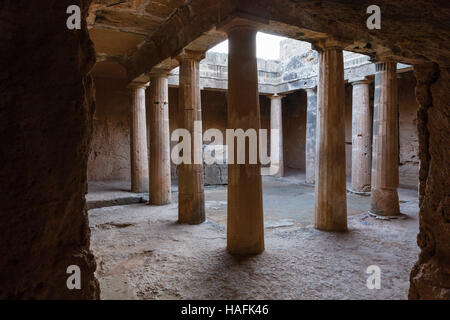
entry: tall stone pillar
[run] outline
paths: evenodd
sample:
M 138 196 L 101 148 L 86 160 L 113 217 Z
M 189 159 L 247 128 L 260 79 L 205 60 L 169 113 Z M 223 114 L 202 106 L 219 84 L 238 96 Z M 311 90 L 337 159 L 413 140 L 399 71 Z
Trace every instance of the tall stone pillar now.
M 371 182 L 372 186 L 371 195 L 371 213 L 383 216 L 396 216 L 400 214 L 398 193 L 397 190 L 399 182 L 398 155 L 398 105 L 397 78 L 396 69 L 397 63 L 392 61 L 382 61 L 376 63 L 375 86 L 374 116 L 373 143 L 372 176 Z
M 317 114 L 317 88 L 306 88 L 307 96 L 307 104 L 306 137 L 305 160 L 305 182 L 309 184 L 315 184 L 315 178 L 316 156 L 316 136 Z
M 150 85 L 148 97 L 147 112 L 148 135 L 149 143 L 149 158 L 150 178 L 149 203 L 155 205 L 163 205 L 171 203 L 171 175 L 170 152 L 169 110 L 168 97 L 168 82 L 169 70 L 154 69 L 150 74 Z
M 247 142 L 245 146 L 246 164 L 237 164 L 237 150 L 235 142 L 234 147 L 234 158 L 228 160 L 234 163 L 228 165 L 228 195 L 227 248 L 230 253 L 244 255 L 261 253 L 264 249 L 264 235 L 261 166 L 258 155 L 258 160 L 256 164 L 249 164 L 250 147 Z M 252 129 L 258 131 L 260 127 L 260 114 L 256 49 L 256 39 L 257 27 L 252 21 L 236 18 L 224 28 L 228 35 L 229 43 L 228 78 L 229 94 L 228 117 L 228 129 L 241 129 L 245 131 Z M 231 145 L 227 138 L 227 146 Z
M 148 167 L 147 144 L 146 121 L 145 91 L 148 86 L 147 83 L 132 82 L 129 86 L 131 93 L 130 129 L 130 148 L 131 170 L 131 192 L 137 193 L 141 193 L 148 190 Z
M 334 46 L 324 46 L 320 53 L 318 99 L 316 158 L 315 211 L 315 225 L 317 229 L 328 231 L 347 231 L 346 179 L 345 142 L 345 100 L 343 54 L 342 49 Z
M 178 178 L 179 201 L 178 206 L 178 218 L 180 223 L 195 224 L 199 224 L 205 221 L 205 208 L 204 185 L 202 149 L 201 102 L 199 65 L 204 56 L 204 52 L 199 52 L 187 50 L 183 50 L 176 58 L 180 62 L 179 80 L 179 127 L 186 129 L 191 133 L 191 164 L 183 163 L 179 165 Z
M 370 80 L 352 81 L 353 88 L 352 99 L 352 170 L 351 177 L 352 185 L 351 189 L 355 192 L 370 192 L 371 186 L 372 146 L 372 116 L 370 107 L 369 88 Z
M 271 131 L 270 134 L 271 140 L 270 144 L 271 152 L 271 167 L 270 172 L 277 172 L 273 175 L 279 177 L 284 177 L 283 145 L 283 134 L 282 111 L 282 101 L 283 95 L 273 95 L 269 97 L 271 101 L 271 110 L 270 127 Z M 279 130 L 276 133 L 272 130 Z M 277 153 L 277 156 L 274 154 Z

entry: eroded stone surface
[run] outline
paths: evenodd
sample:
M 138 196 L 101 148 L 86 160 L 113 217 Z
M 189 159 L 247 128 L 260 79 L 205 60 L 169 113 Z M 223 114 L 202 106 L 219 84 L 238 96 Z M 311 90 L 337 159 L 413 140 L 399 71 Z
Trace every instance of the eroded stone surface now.
M 0 26 L 2 43 L 8 43 L 0 47 L 0 86 L 3 97 L 0 101 L 0 149 L 1 160 L 0 179 L 2 186 L 0 201 L 0 299 L 99 299 L 99 287 L 94 275 L 96 264 L 90 249 L 90 235 L 86 210 L 85 195 L 87 188 L 86 174 L 94 106 L 94 88 L 89 72 L 95 61 L 95 54 L 84 22 L 82 30 L 72 32 L 66 28 L 67 6 L 77 4 L 86 16 L 90 0 L 60 0 L 56 1 L 3 1 L 0 6 Z M 81 290 L 68 291 L 66 270 L 69 265 L 78 265 L 81 270 Z
M 416 93 L 417 99 L 421 106 L 418 112 L 418 122 L 421 166 L 419 176 L 420 182 L 419 193 L 420 205 L 420 232 L 417 239 L 418 245 L 422 250 L 418 260 L 411 273 L 411 285 L 408 298 L 415 299 L 450 299 L 450 216 L 449 212 L 450 202 L 449 192 L 450 188 L 449 167 L 450 149 L 446 146 L 450 145 L 450 111 L 448 102 L 450 98 L 450 69 L 439 68 L 436 64 L 415 65 L 415 76 L 417 80 Z

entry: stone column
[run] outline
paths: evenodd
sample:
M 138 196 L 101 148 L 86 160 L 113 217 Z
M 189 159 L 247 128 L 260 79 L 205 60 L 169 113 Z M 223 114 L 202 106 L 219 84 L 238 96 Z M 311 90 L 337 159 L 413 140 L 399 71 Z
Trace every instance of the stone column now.
M 199 224 L 205 221 L 205 206 L 204 187 L 203 164 L 202 151 L 201 100 L 199 66 L 200 62 L 204 57 L 204 53 L 188 50 L 184 50 L 175 58 L 180 62 L 179 83 L 179 127 L 186 129 L 191 133 L 191 164 L 183 163 L 179 165 L 178 174 L 178 188 L 179 192 L 178 217 L 180 223 L 195 224 Z
M 306 88 L 307 96 L 307 109 L 306 132 L 306 137 L 305 160 L 305 182 L 311 184 L 315 184 L 315 178 L 316 156 L 316 139 L 317 105 L 317 88 Z
M 383 61 L 376 63 L 375 86 L 374 118 L 373 143 L 372 176 L 371 182 L 372 186 L 371 195 L 371 213 L 383 216 L 396 216 L 400 214 L 398 193 L 397 190 L 399 182 L 398 155 L 398 105 L 397 78 L 396 69 L 397 63 L 392 61 Z
M 315 225 L 317 229 L 328 231 L 347 231 L 346 177 L 345 144 L 345 100 L 343 54 L 342 49 L 334 46 L 324 46 L 320 53 L 318 99 L 316 158 L 315 211 Z
M 270 128 L 271 130 L 270 134 L 271 140 L 270 145 L 271 151 L 270 153 L 271 157 L 274 161 L 271 160 L 271 167 L 270 172 L 277 172 L 273 175 L 279 177 L 284 177 L 283 145 L 283 134 L 282 111 L 282 101 L 283 95 L 274 95 L 269 97 L 271 101 L 271 109 Z M 272 133 L 272 129 L 276 129 L 279 131 L 277 133 L 273 132 Z M 275 153 L 277 153 L 277 157 L 273 157 Z
M 258 154 L 258 160 L 256 164 L 249 164 L 249 158 L 250 148 L 247 142 L 245 146 L 246 164 L 237 164 L 237 150 L 235 142 L 233 159 L 228 159 L 234 163 L 228 165 L 228 210 L 227 233 L 227 248 L 230 253 L 244 255 L 261 253 L 264 249 L 264 235 L 261 167 Z M 256 39 L 257 27 L 253 22 L 238 18 L 230 22 L 224 29 L 228 33 L 229 45 L 228 76 L 229 95 L 228 116 L 228 129 L 241 129 L 245 131 L 252 129 L 258 131 L 260 127 L 260 114 L 256 49 Z M 228 147 L 231 142 L 227 140 Z
M 147 144 L 146 121 L 145 91 L 148 86 L 148 83 L 133 82 L 128 86 L 131 91 L 130 133 L 130 149 L 131 171 L 131 192 L 136 193 L 141 193 L 148 190 L 148 167 Z
M 149 150 L 150 184 L 149 203 L 155 205 L 164 205 L 171 203 L 171 177 L 170 154 L 169 108 L 168 99 L 168 82 L 169 70 L 158 70 L 154 69 L 150 74 L 150 87 L 148 96 L 147 115 Z
M 371 186 L 372 134 L 372 119 L 370 106 L 369 89 L 370 80 L 352 81 L 353 88 L 352 101 L 352 171 L 351 175 L 352 186 L 351 188 L 353 192 L 370 192 Z

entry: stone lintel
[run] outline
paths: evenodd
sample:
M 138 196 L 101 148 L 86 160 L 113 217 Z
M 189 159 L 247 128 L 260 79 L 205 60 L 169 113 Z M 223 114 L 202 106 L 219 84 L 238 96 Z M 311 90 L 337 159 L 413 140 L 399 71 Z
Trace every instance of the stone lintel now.
M 191 60 L 200 61 L 204 59 L 205 57 L 205 52 L 203 51 L 198 51 L 187 49 L 183 49 L 179 51 L 173 56 L 173 59 L 175 59 L 180 63 L 185 60 Z
M 397 62 L 397 60 L 390 56 L 376 56 L 376 57 L 369 59 L 369 61 L 375 64 L 375 65 L 390 62 Z
M 171 70 L 163 68 L 154 68 L 147 74 L 149 78 L 154 77 L 169 77 L 171 74 Z
M 361 78 L 356 78 L 348 79 L 348 82 L 353 85 L 365 84 L 369 84 L 373 82 L 374 81 L 365 77 L 359 77 Z
M 377 76 L 375 75 L 380 71 L 386 71 L 386 66 L 389 65 L 394 65 L 396 66 L 395 71 L 397 74 L 399 70 L 397 70 L 398 64 L 399 64 L 397 60 L 389 57 L 384 57 L 380 58 L 377 58 L 370 61 L 375 65 L 375 72 L 373 76 Z
M 326 38 L 324 39 L 320 39 L 314 43 L 312 45 L 312 49 L 313 49 L 320 52 L 322 51 L 322 52 L 326 50 L 335 48 L 338 49 L 343 50 L 344 45 L 343 47 L 342 43 L 337 40 L 330 38 Z
M 132 89 L 146 88 L 148 87 L 150 83 L 149 82 L 133 81 L 127 87 L 127 88 Z

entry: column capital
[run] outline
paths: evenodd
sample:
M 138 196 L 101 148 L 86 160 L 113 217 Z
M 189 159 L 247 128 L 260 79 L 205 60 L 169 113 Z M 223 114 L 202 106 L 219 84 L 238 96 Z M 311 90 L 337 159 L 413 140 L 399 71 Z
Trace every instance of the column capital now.
M 378 56 L 369 60 L 375 64 L 375 72 L 386 71 L 388 67 L 386 66 L 392 66 L 388 68 L 393 68 L 394 65 L 396 70 L 397 62 L 397 61 L 391 57 L 387 56 L 381 56 L 383 57 Z
M 332 49 L 344 50 L 342 44 L 338 41 L 334 39 L 330 38 L 324 38 L 326 39 L 321 39 L 316 42 L 312 44 L 312 48 L 317 51 L 324 51 Z
M 157 68 L 152 68 L 150 72 L 147 73 L 147 74 L 150 78 L 155 77 L 169 77 L 171 74 L 171 70 L 164 68 L 159 68 L 155 67 Z
M 349 79 L 348 81 L 351 85 L 355 86 L 353 85 L 369 84 L 373 82 L 372 80 L 364 78 L 357 78 L 353 79 Z
M 273 99 L 282 99 L 286 96 L 283 94 L 272 94 L 274 95 L 269 95 L 268 98 L 272 100 Z
M 149 82 L 133 81 L 129 84 L 128 84 L 127 88 L 132 89 L 145 89 L 149 86 Z
M 390 56 L 378 56 L 378 55 L 368 60 L 375 64 L 382 63 L 393 62 L 397 63 L 397 60 Z
M 177 60 L 180 63 L 185 60 L 189 60 L 200 61 L 204 59 L 205 57 L 205 52 L 203 51 L 198 51 L 187 49 L 182 49 L 182 50 L 176 53 L 173 58 Z
M 317 86 L 310 88 L 304 88 L 304 89 L 308 94 L 308 92 L 311 93 L 317 93 Z
M 382 61 L 378 61 L 374 62 L 375 66 L 375 72 L 384 72 L 389 70 L 396 73 L 397 71 L 397 62 L 392 60 L 384 60 Z

